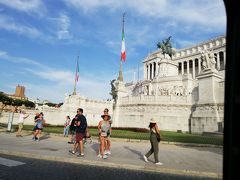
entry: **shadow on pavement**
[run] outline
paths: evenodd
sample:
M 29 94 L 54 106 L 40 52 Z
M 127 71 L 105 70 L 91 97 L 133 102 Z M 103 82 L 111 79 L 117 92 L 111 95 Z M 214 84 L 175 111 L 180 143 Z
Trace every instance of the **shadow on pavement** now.
M 139 157 L 139 159 L 144 160 L 143 157 L 143 156 L 142 152 L 132 149 L 127 146 L 124 146 L 124 148 L 134 153 L 135 155 L 136 153 Z
M 98 154 L 99 148 L 99 143 L 93 143 L 91 146 L 91 147 L 96 153 L 97 154 Z
M 124 148 L 132 152 L 133 153 L 138 155 L 140 160 L 144 161 L 143 156 L 144 154 L 140 151 L 135 150 L 128 147 L 129 146 L 124 146 Z M 150 158 L 148 158 L 149 163 L 150 162 L 155 163 L 154 160 L 153 160 Z M 152 155 L 153 155 L 153 154 L 152 153 Z
M 50 137 L 49 133 L 45 134 L 40 137 L 40 140 L 42 140 L 50 138 Z
M 194 146 L 189 146 L 177 144 L 176 146 L 182 147 L 183 148 L 187 148 L 194 149 L 200 151 L 206 151 L 217 154 L 222 155 L 223 155 L 223 148 L 219 147 L 199 147 L 192 145 Z
M 30 136 L 34 134 L 33 132 L 29 132 L 29 133 L 22 135 L 25 136 Z

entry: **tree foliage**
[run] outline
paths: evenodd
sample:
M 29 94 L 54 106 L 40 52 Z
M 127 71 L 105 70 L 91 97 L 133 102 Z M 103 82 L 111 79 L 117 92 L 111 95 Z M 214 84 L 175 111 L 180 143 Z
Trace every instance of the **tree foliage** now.
M 1 91 L 0 93 L 0 102 L 1 102 L 5 105 L 12 105 L 13 99 L 8 97 L 9 96 L 4 95 Z
M 59 104 L 55 103 L 47 103 L 45 104 L 51 107 L 59 107 L 63 105 L 63 103 L 57 103 Z
M 28 100 L 14 99 L 3 94 L 3 92 L 0 92 L 0 102 L 1 102 L 5 105 L 21 106 L 24 105 L 27 107 L 34 108 L 35 106 L 35 104 L 31 101 Z

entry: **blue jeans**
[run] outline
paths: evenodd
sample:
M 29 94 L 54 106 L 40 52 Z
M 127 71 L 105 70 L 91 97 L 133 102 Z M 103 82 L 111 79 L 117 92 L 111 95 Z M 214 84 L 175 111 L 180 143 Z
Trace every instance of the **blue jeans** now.
M 64 136 L 68 136 L 69 126 L 68 126 L 64 128 L 64 133 L 63 134 Z

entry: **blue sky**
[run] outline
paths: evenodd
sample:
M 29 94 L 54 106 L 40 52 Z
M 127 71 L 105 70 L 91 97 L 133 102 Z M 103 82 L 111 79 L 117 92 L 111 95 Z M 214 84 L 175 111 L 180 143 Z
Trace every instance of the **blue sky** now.
M 110 80 L 117 78 L 118 74 L 121 48 L 121 37 L 122 13 L 126 11 L 125 24 L 125 37 L 127 58 L 125 63 L 123 63 L 123 71 L 124 81 L 128 82 L 133 79 L 133 71 L 140 66 L 141 79 L 143 74 L 142 63 L 143 59 L 150 53 L 157 50 L 156 43 L 172 35 L 172 43 L 175 48 L 184 48 L 221 35 L 225 35 L 226 29 L 226 18 L 224 5 L 222 0 L 148 0 L 123 0 L 119 1 L 111 0 L 10 0 L 0 0 L 0 90 L 13 95 L 16 85 L 24 85 L 26 89 L 26 96 L 33 99 L 38 98 L 42 100 L 46 99 L 56 103 L 63 101 L 65 93 L 72 94 L 74 81 L 77 55 L 79 54 L 79 80 L 77 86 L 77 90 L 81 95 L 93 99 L 106 99 L 111 98 L 109 94 L 110 90 Z

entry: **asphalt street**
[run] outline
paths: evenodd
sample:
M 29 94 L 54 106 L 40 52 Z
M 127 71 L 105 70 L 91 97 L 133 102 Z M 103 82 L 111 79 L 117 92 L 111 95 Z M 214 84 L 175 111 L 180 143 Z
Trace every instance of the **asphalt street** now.
M 79 164 L 75 164 L 63 162 L 56 162 L 52 161 L 42 160 L 12 156 L 0 154 L 0 157 L 6 161 L 12 161 L 12 164 L 10 163 L 4 165 L 0 159 L 0 179 L 5 180 L 45 180 L 49 179 L 54 180 L 54 179 L 61 180 L 79 179 L 84 180 L 92 180 L 90 179 L 99 180 L 107 179 L 122 180 L 128 180 L 133 179 L 144 180 L 149 179 L 154 180 L 161 179 L 168 180 L 172 179 L 181 180 L 200 180 L 210 179 L 212 180 L 216 178 L 210 178 L 191 176 L 176 175 L 164 173 L 152 172 L 145 172 L 130 170 L 114 168 L 106 167 L 99 167 Z

